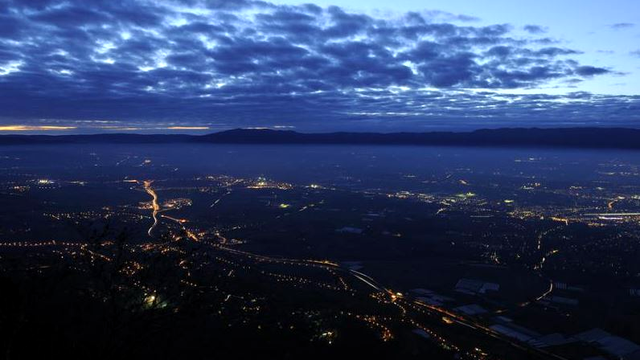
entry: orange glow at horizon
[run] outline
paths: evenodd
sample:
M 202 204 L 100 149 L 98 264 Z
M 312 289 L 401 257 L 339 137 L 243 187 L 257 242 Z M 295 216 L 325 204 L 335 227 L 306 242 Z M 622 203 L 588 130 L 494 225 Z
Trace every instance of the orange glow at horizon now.
M 80 129 L 76 126 L 43 125 L 0 125 L 0 132 L 19 132 L 42 131 L 56 131 L 75 130 Z M 130 131 L 159 130 L 183 130 L 187 131 L 206 130 L 210 130 L 210 126 L 176 126 L 164 127 L 150 128 L 127 126 L 98 126 L 93 129 L 97 129 L 111 131 Z M 85 129 L 90 129 L 94 127 L 90 127 Z
M 3 125 L 5 126 L 0 125 L 0 131 L 53 131 L 70 130 L 77 129 L 77 127 L 69 126 L 41 126 L 19 125 Z

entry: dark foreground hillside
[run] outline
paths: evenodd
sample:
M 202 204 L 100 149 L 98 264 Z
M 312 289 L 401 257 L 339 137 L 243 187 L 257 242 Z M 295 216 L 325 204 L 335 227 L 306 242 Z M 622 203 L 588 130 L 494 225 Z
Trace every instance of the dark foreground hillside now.
M 73 260 L 58 256 L 53 248 L 51 252 L 31 251 L 2 254 L 0 270 L 0 351 L 3 359 L 61 358 L 66 359 L 127 359 L 132 358 L 185 359 L 238 358 L 254 357 L 288 359 L 346 356 L 377 358 L 403 357 L 407 358 L 451 359 L 453 354 L 421 340 L 399 323 L 396 337 L 389 339 L 365 321 L 348 315 L 353 309 L 376 316 L 393 315 L 393 309 L 381 309 L 370 297 L 357 295 L 348 296 L 316 288 L 274 282 L 258 275 L 223 272 L 218 264 L 231 260 L 221 258 L 202 247 L 187 246 L 181 243 L 148 245 L 157 248 L 141 254 L 131 250 L 122 237 L 115 242 L 95 242 L 80 250 Z M 312 278 L 321 275 L 309 273 Z

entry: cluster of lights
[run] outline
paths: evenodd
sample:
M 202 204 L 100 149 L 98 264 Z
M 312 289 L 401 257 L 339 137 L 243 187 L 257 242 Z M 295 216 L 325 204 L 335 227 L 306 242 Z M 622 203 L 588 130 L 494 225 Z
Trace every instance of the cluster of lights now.
M 86 245 L 81 243 L 64 242 L 51 240 L 49 241 L 31 241 L 9 242 L 0 242 L 0 247 L 14 247 L 19 248 L 40 247 L 54 246 L 71 247 L 81 247 Z

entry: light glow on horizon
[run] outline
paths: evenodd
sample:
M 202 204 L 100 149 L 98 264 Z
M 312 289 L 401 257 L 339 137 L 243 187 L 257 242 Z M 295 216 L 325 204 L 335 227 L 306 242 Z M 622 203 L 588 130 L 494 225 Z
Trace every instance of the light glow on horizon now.
M 17 132 L 40 131 L 53 131 L 74 130 L 78 128 L 74 126 L 43 126 L 21 125 L 5 125 L 0 127 L 0 131 L 13 132 Z

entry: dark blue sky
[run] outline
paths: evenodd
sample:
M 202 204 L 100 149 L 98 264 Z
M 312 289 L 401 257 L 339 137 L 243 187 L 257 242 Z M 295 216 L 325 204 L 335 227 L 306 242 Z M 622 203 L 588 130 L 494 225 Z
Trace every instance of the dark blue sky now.
M 539 12 L 529 18 L 507 11 L 489 16 L 475 5 L 458 10 L 440 0 L 444 9 L 423 9 L 415 0 L 402 3 L 393 11 L 374 10 L 363 2 L 347 1 L 340 7 L 284 1 L 274 3 L 245 0 L 171 1 L 115 0 L 35 0 L 29 1 L 3 0 L 0 4 L 0 132 L 92 133 L 97 132 L 205 132 L 240 127 L 264 127 L 310 131 L 403 131 L 454 130 L 511 126 L 637 126 L 640 116 L 640 97 L 636 92 L 640 45 L 634 48 L 639 33 L 634 21 L 612 12 L 601 21 L 601 34 L 588 33 L 568 39 L 556 35 L 574 26 L 582 26 L 599 10 L 588 6 L 560 23 L 555 15 L 561 8 L 549 8 L 549 20 Z M 629 0 L 629 11 L 638 6 Z

